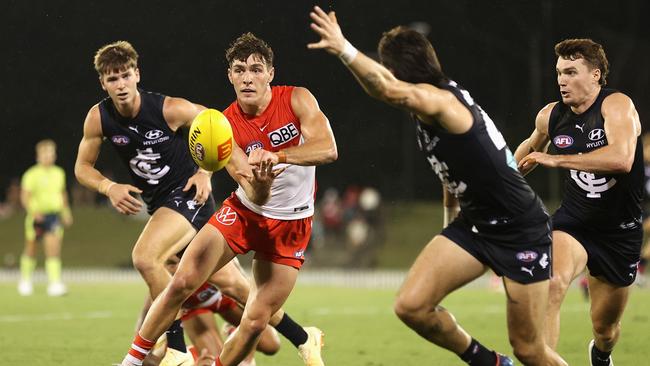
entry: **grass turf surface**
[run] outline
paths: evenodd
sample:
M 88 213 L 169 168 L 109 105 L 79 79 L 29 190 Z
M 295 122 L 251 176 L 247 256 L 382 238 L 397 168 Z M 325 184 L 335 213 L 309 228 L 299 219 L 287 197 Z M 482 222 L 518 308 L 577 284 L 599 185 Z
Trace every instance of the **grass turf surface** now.
M 21 297 L 17 295 L 14 284 L 2 283 L 0 287 L 0 348 L 2 352 L 1 365 L 109 365 L 121 360 L 132 339 L 134 323 L 145 293 L 144 284 L 71 284 L 69 296 L 58 298 L 46 297 L 44 285 L 36 286 L 35 296 Z M 400 323 L 391 310 L 395 290 L 351 289 L 297 286 L 285 307 L 294 319 L 306 325 L 318 325 L 326 332 L 324 356 L 327 365 L 345 366 L 414 365 L 463 365 L 457 357 L 424 341 Z M 505 328 L 505 295 L 482 289 L 468 288 L 459 291 L 442 302 L 472 335 L 487 345 L 511 355 Z M 614 354 L 616 365 L 644 365 L 650 358 L 650 350 L 647 346 L 649 321 L 647 305 L 650 300 L 650 291 L 634 288 L 623 322 L 622 336 Z M 591 336 L 587 304 L 577 290 L 571 290 L 563 307 L 562 333 L 559 351 L 571 365 L 583 365 L 587 363 L 586 346 Z M 257 356 L 258 366 L 301 365 L 295 349 L 284 339 L 280 353 L 272 357 Z

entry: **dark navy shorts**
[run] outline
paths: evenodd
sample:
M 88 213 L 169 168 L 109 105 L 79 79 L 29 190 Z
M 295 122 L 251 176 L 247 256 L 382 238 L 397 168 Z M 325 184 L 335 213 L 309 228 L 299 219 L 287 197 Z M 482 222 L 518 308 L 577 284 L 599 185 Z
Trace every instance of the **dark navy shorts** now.
M 552 249 L 548 224 L 539 225 L 541 242 L 523 243 L 515 246 L 509 241 L 504 242 L 494 238 L 486 238 L 480 235 L 472 225 L 461 217 L 458 217 L 440 233 L 454 242 L 482 263 L 492 269 L 497 275 L 506 277 L 521 284 L 528 284 L 548 280 L 552 273 Z
M 60 215 L 57 213 L 52 214 L 47 214 L 43 215 L 43 220 L 39 221 L 34 220 L 33 225 L 36 237 L 40 239 L 45 233 L 53 232 L 57 230 L 61 227 Z
M 635 280 L 639 261 L 643 234 L 641 224 L 625 228 L 614 227 L 608 229 L 591 225 L 586 225 L 559 209 L 553 216 L 553 230 L 565 232 L 577 240 L 584 248 L 588 255 L 587 267 L 590 275 L 604 279 L 611 284 L 624 287 L 633 284 Z
M 162 207 L 167 207 L 183 215 L 198 231 L 205 225 L 216 210 L 216 205 L 213 197 L 210 195 L 206 202 L 201 205 L 197 204 L 193 199 L 195 195 L 195 186 L 186 192 L 181 191 L 183 187 L 177 187 L 170 193 L 162 205 Z

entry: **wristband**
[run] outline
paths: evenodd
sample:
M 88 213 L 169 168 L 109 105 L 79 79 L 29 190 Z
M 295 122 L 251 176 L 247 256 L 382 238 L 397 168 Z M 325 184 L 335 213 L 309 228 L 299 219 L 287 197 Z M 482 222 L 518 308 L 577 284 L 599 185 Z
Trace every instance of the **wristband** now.
M 111 187 L 116 184 L 116 183 L 107 178 L 106 178 L 100 182 L 97 189 L 99 193 L 106 195 Z
M 345 65 L 349 65 L 354 59 L 357 55 L 358 51 L 350 42 L 346 40 L 345 43 L 344 48 L 339 57 L 341 60 Z
M 286 163 L 287 161 L 287 157 L 285 152 L 281 150 L 275 153 L 278 158 L 278 163 Z

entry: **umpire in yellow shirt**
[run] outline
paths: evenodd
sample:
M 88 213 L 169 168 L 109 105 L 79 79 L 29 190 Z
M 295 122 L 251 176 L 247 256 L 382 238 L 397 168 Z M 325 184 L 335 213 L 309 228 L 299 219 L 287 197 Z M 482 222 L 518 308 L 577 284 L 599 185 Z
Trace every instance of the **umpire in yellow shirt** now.
M 65 171 L 60 167 L 55 165 L 56 157 L 56 145 L 54 141 L 47 139 L 36 143 L 36 164 L 28 169 L 21 178 L 21 202 L 27 213 L 25 221 L 25 247 L 20 262 L 21 277 L 18 287 L 20 295 L 27 296 L 33 293 L 32 277 L 36 264 L 36 243 L 39 239 L 43 242 L 46 259 L 45 264 L 48 280 L 47 294 L 51 296 L 62 296 L 68 292 L 61 279 L 61 261 L 60 256 L 63 233 L 63 225 L 68 226 L 72 224 L 72 217 L 69 207 L 65 183 Z

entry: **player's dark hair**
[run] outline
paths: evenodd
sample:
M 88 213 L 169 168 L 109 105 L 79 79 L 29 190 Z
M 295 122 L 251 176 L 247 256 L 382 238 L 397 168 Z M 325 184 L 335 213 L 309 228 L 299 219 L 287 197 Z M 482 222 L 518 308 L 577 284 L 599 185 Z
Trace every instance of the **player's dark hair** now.
M 433 85 L 437 85 L 448 80 L 447 76 L 443 73 L 439 60 L 433 47 L 426 37 L 416 31 L 403 26 L 398 26 L 384 33 L 379 41 L 378 50 L 380 62 L 390 70 L 400 80 L 412 83 L 428 83 Z
M 606 85 L 606 80 L 609 70 L 609 64 L 604 50 L 601 44 L 597 43 L 590 39 L 566 39 L 555 45 L 555 53 L 557 57 L 561 57 L 568 60 L 584 59 L 590 70 L 599 69 L 600 71 L 600 75 L 599 84 L 603 86 Z
M 248 32 L 243 34 L 233 41 L 230 46 L 226 51 L 225 55 L 228 63 L 228 67 L 232 66 L 233 62 L 237 60 L 245 63 L 250 55 L 255 55 L 261 58 L 265 63 L 268 68 L 273 67 L 273 60 L 274 56 L 272 48 L 263 40 L 257 37 L 252 32 Z
M 118 72 L 123 71 L 131 67 L 137 68 L 138 54 L 132 45 L 126 41 L 118 41 L 101 47 L 94 56 L 94 66 L 100 77 L 105 74 L 111 72 Z

